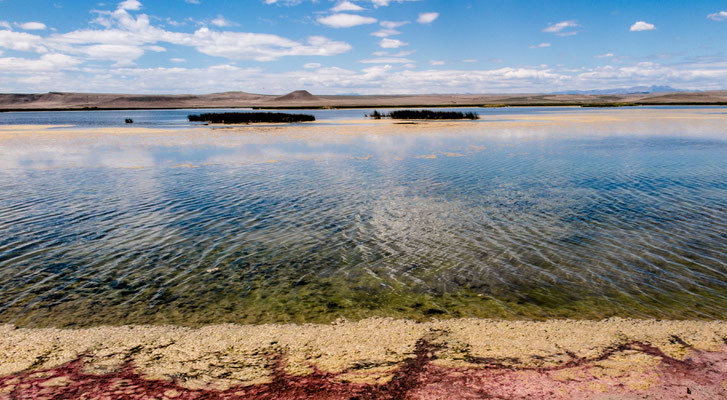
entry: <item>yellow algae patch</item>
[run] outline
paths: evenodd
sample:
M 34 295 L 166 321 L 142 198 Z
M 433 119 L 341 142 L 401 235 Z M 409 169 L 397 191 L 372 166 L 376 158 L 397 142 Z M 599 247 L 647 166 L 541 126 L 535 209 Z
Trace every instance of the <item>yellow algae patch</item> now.
M 452 157 L 464 157 L 465 155 L 460 153 L 452 152 L 445 152 L 443 153 L 445 156 Z
M 415 157 L 418 159 L 437 159 L 437 155 L 433 154 L 429 154 L 431 155 L 422 155 Z
M 58 366 L 84 356 L 85 371 L 100 374 L 118 369 L 128 360 L 132 361 L 139 372 L 147 378 L 166 379 L 183 376 L 185 387 L 209 387 L 226 388 L 236 385 L 268 382 L 272 376 L 271 363 L 277 359 L 289 374 L 304 375 L 312 372 L 314 366 L 323 371 L 342 374 L 337 379 L 358 382 L 386 381 L 401 362 L 413 356 L 417 347 L 423 340 L 435 346 L 432 351 L 440 366 L 477 367 L 473 360 L 491 360 L 499 365 L 521 368 L 558 366 L 576 359 L 593 360 L 592 367 L 586 370 L 566 369 L 552 373 L 554 378 L 561 381 L 579 380 L 587 375 L 596 378 L 622 378 L 633 387 L 648 387 L 655 378 L 652 371 L 661 362 L 660 357 L 631 348 L 617 351 L 599 360 L 608 350 L 625 343 L 646 343 L 673 357 L 685 358 L 694 350 L 716 351 L 724 349 L 723 337 L 727 337 L 727 321 L 671 321 L 612 319 L 601 321 L 558 320 L 541 322 L 464 319 L 424 322 L 383 318 L 375 318 L 353 322 L 341 321 L 331 324 L 214 325 L 195 329 L 170 326 L 131 326 L 78 329 L 19 329 L 9 325 L 0 326 L 0 376 Z

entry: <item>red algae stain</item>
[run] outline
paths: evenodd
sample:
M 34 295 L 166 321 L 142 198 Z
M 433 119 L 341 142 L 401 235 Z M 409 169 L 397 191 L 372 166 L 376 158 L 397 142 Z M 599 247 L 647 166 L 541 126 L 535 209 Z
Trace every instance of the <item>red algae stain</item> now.
M 285 372 L 282 354 L 271 356 L 272 381 L 265 384 L 234 387 L 226 390 L 194 389 L 185 388 L 175 381 L 151 380 L 143 378 L 129 361 L 118 371 L 103 375 L 84 374 L 82 358 L 56 368 L 26 372 L 0 378 L 0 400 L 41 399 L 182 399 L 357 399 L 361 400 L 414 399 L 549 399 L 631 398 L 648 399 L 727 399 L 727 347 L 719 352 L 692 351 L 692 357 L 682 360 L 670 357 L 657 348 L 647 344 L 635 342 L 608 349 L 595 358 L 578 358 L 571 354 L 571 360 L 552 368 L 531 368 L 509 367 L 501 360 L 470 358 L 468 362 L 477 366 L 469 368 L 444 367 L 434 364 L 439 347 L 422 338 L 417 344 L 414 357 L 404 360 L 387 383 L 379 384 L 351 383 L 341 380 L 340 375 L 316 370 L 307 376 L 293 376 Z M 653 372 L 657 378 L 646 387 L 634 388 L 627 385 L 623 376 L 601 377 L 588 373 L 596 364 L 622 352 L 638 353 L 657 358 L 661 362 Z M 571 372 L 572 379 L 559 379 L 557 374 L 564 371 Z

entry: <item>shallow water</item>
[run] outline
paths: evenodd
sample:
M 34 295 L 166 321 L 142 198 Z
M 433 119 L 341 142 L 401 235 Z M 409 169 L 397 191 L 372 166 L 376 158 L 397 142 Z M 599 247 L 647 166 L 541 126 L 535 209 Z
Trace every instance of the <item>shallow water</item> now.
M 79 126 L 0 136 L 0 321 L 27 326 L 156 323 L 191 325 L 224 322 L 316 322 L 381 315 L 422 319 L 433 317 L 570 318 L 636 317 L 722 319 L 727 317 L 727 109 L 686 108 L 631 110 L 482 110 L 482 121 L 415 125 L 353 123 L 226 129 L 187 126 L 152 132 L 95 131 Z M 350 110 L 326 110 L 324 120 L 347 120 L 354 117 Z M 143 111 L 159 122 L 166 117 Z M 45 117 L 35 123 L 61 123 Z M 112 120 L 130 114 L 120 110 Z

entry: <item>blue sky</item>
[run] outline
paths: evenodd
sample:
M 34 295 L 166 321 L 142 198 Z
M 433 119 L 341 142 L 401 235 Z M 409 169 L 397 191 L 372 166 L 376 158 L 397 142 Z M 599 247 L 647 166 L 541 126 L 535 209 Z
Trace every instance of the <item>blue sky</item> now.
M 283 93 L 302 88 L 318 94 L 433 93 L 514 93 L 596 89 L 664 84 L 685 89 L 727 89 L 727 1 L 529 1 L 507 0 L 470 1 L 418 0 L 249 0 L 227 1 L 207 0 L 123 1 L 119 2 L 0 0 L 0 92 L 72 91 L 134 93 L 205 93 L 237 90 L 258 93 Z

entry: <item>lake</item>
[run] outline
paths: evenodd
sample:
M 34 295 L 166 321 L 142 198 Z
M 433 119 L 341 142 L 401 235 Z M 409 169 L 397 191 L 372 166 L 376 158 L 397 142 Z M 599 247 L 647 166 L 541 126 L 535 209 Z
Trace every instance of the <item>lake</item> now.
M 638 318 L 727 319 L 727 131 L 727 108 L 691 107 L 642 107 L 625 109 L 525 108 L 463 109 L 481 114 L 479 121 L 439 121 L 403 124 L 362 119 L 373 110 L 315 110 L 316 123 L 230 127 L 189 124 L 186 115 L 211 110 L 104 111 L 0 113 L 0 322 L 33 327 L 138 324 L 202 325 L 211 323 L 324 322 L 380 316 L 417 319 L 467 317 L 521 319 L 634 317 Z

